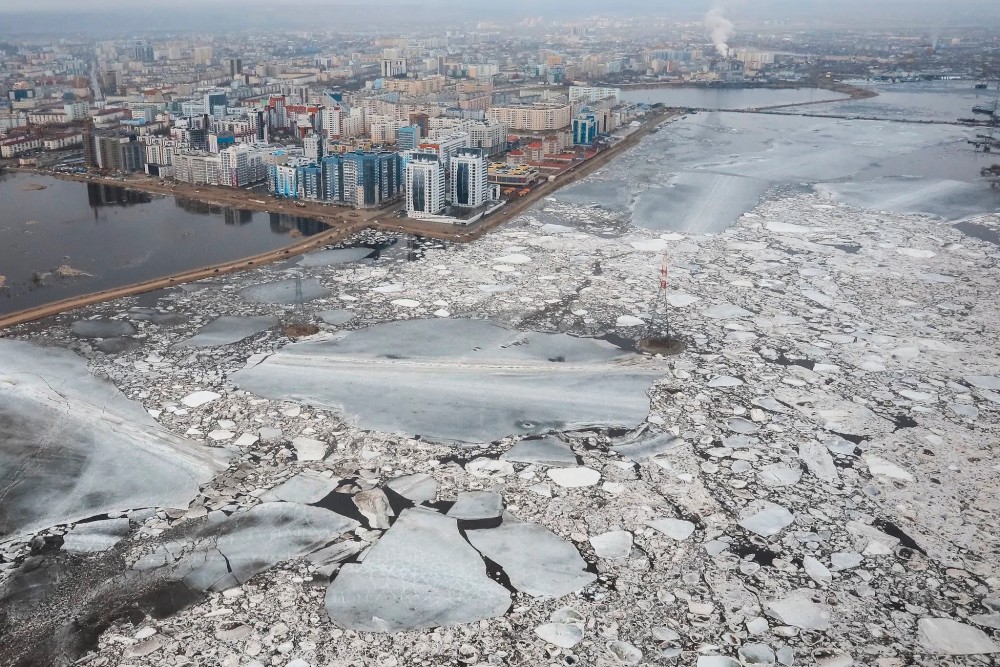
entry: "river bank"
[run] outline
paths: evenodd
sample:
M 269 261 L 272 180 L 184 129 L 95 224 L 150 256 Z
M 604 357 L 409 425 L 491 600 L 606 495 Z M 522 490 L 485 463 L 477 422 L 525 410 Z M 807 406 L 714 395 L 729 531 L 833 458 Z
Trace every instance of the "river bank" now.
M 733 90 L 749 90 L 760 89 L 783 90 L 796 90 L 812 88 L 816 88 L 846 95 L 851 99 L 866 99 L 878 96 L 878 92 L 873 89 L 838 81 L 825 79 L 814 82 L 798 82 L 790 81 L 735 83 L 713 82 L 659 82 L 624 84 L 618 86 L 623 90 L 676 89 Z
M 598 170 L 622 152 L 634 146 L 661 123 L 677 114 L 673 111 L 666 110 L 651 114 L 640 127 L 614 145 L 535 188 L 526 196 L 512 201 L 495 214 L 470 227 L 453 226 L 399 217 L 399 202 L 374 211 L 352 210 L 311 202 L 304 202 L 297 206 L 288 201 L 249 191 L 215 186 L 195 186 L 167 182 L 144 176 L 117 178 L 78 174 L 66 174 L 20 168 L 11 171 L 41 174 L 65 180 L 121 187 L 151 194 L 181 197 L 213 206 L 272 213 L 314 219 L 328 226 L 330 230 L 298 241 L 285 248 L 152 279 L 129 285 L 68 298 L 44 305 L 0 316 L 0 330 L 105 301 L 140 294 L 278 261 L 344 240 L 367 229 L 376 229 L 392 233 L 402 233 L 461 243 L 473 241 L 504 224 L 542 199 Z

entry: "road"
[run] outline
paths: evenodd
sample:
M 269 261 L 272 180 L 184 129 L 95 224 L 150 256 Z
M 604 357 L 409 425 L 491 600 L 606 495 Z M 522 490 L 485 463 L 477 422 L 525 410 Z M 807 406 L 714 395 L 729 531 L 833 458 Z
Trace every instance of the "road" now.
M 99 183 L 138 190 L 150 193 L 190 198 L 213 205 L 314 218 L 328 225 L 330 230 L 300 240 L 286 248 L 238 260 L 192 270 L 139 283 L 62 300 L 38 307 L 0 316 L 0 330 L 94 304 L 144 293 L 237 271 L 254 268 L 339 242 L 366 229 L 372 228 L 394 233 L 405 233 L 461 243 L 473 241 L 504 224 L 545 197 L 595 172 L 624 151 L 634 146 L 664 121 L 681 113 L 675 110 L 662 110 L 649 116 L 641 126 L 619 142 L 533 189 L 528 195 L 511 201 L 497 212 L 468 227 L 423 221 L 397 216 L 401 207 L 398 202 L 381 210 L 354 210 L 306 201 L 302 206 L 264 194 L 234 188 L 177 184 L 145 176 L 117 178 L 77 174 L 59 174 L 27 169 L 17 170 L 48 175 L 67 180 Z

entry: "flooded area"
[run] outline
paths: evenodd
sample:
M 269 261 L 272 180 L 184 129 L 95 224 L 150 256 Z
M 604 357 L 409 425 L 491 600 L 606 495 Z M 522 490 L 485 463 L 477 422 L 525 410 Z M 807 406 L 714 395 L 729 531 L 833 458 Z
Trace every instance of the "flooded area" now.
M 849 97 L 844 94 L 818 88 L 800 88 L 782 89 L 760 88 L 707 88 L 665 86 L 654 88 L 623 90 L 621 100 L 627 102 L 653 104 L 660 103 L 667 106 L 724 110 L 734 110 L 753 109 L 764 107 L 843 100 Z
M 216 207 L 180 198 L 161 197 L 115 187 L 64 181 L 32 174 L 8 173 L 0 177 L 0 315 L 70 297 L 126 285 L 273 250 L 293 243 L 296 236 L 307 236 L 327 229 L 322 223 L 304 218 Z

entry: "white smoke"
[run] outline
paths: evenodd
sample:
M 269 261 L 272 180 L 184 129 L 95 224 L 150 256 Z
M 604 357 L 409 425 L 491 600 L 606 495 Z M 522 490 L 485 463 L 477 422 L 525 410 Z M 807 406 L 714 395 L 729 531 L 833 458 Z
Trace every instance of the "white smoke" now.
M 724 8 L 720 6 L 715 6 L 705 16 L 703 23 L 719 54 L 724 57 L 728 57 L 729 51 L 728 42 L 734 31 L 734 23 L 724 16 Z

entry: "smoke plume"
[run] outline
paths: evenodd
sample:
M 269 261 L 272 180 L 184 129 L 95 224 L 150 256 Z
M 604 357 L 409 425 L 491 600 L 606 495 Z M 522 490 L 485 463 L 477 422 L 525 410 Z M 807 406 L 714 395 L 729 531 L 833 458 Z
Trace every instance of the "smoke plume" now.
M 706 15 L 703 22 L 707 32 L 712 40 L 718 53 L 725 58 L 729 53 L 729 48 L 727 43 L 734 31 L 734 24 L 724 16 L 724 9 L 720 6 L 713 7 Z

